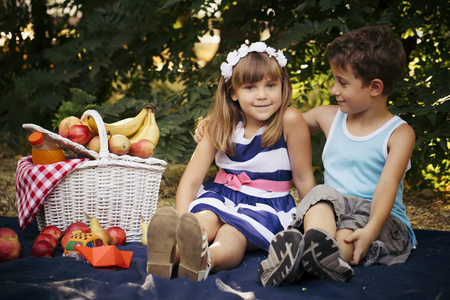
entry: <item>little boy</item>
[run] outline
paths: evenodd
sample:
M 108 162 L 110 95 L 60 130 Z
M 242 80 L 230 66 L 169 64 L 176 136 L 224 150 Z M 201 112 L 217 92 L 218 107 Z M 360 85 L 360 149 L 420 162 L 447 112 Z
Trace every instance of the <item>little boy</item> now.
M 379 263 L 389 265 L 405 262 L 416 242 L 402 199 L 404 174 L 409 168 L 409 160 L 414 147 L 415 137 L 413 129 L 398 117 L 391 114 L 387 108 L 387 98 L 404 72 L 406 56 L 400 41 L 392 37 L 385 27 L 365 27 L 347 33 L 333 41 L 327 49 L 328 58 L 335 81 L 331 92 L 336 98 L 338 105 L 320 106 L 303 114 L 311 133 L 323 132 L 327 138 L 322 155 L 324 167 L 324 185 L 317 185 L 298 205 L 295 218 L 288 229 L 277 234 L 272 241 L 267 259 L 259 265 L 258 274 L 263 286 L 275 286 L 289 284 L 299 280 L 305 271 L 320 278 L 347 281 L 353 277 L 352 265 L 362 263 L 367 266 Z

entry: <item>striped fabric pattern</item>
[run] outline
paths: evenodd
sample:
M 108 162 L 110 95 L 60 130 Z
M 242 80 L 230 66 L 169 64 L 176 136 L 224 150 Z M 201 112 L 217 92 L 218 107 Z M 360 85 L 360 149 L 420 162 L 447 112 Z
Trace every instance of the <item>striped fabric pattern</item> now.
M 289 192 L 289 187 L 292 177 L 290 162 L 286 144 L 283 137 L 273 146 L 266 148 L 261 148 L 261 136 L 265 127 L 259 129 L 251 139 L 245 139 L 244 134 L 244 129 L 241 122 L 237 127 L 233 139 L 235 146 L 235 155 L 231 157 L 222 152 L 218 152 L 215 159 L 216 164 L 220 169 L 219 173 L 225 172 L 228 177 L 232 176 L 234 180 L 242 180 L 238 185 L 214 182 L 214 178 L 204 183 L 197 194 L 197 199 L 190 204 L 189 210 L 193 213 L 204 210 L 210 210 L 217 214 L 224 222 L 233 226 L 245 235 L 248 240 L 267 251 L 271 241 L 276 233 L 285 229 L 292 222 L 292 215 L 295 211 L 296 206 L 293 198 Z M 222 177 L 226 175 L 221 174 L 215 177 Z M 247 177 L 252 182 L 248 182 Z

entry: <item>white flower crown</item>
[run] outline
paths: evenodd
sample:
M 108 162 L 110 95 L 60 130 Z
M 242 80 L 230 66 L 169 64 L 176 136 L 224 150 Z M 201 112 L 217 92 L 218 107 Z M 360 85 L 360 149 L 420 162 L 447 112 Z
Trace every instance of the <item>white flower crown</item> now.
M 238 63 L 240 59 L 246 56 L 251 52 L 265 52 L 271 57 L 275 57 L 278 63 L 282 68 L 286 66 L 287 60 L 284 54 L 279 50 L 277 51 L 273 48 L 268 46 L 263 42 L 256 42 L 248 46 L 246 44 L 242 44 L 240 48 L 229 53 L 227 57 L 227 61 L 222 63 L 220 69 L 221 69 L 221 73 L 224 78 L 225 82 L 227 82 L 231 78 L 234 66 Z

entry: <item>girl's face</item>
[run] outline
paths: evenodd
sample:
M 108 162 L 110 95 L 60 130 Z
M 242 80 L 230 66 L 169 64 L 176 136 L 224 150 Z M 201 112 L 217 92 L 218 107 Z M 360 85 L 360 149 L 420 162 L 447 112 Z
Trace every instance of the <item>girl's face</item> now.
M 265 77 L 264 79 L 253 83 L 245 83 L 235 88 L 231 95 L 233 101 L 238 101 L 242 110 L 246 117 L 247 126 L 261 126 L 261 124 L 270 118 L 273 114 L 277 112 L 281 105 L 282 97 L 282 84 L 280 80 L 273 80 Z
M 331 63 L 330 65 L 335 81 L 331 91 L 331 95 L 335 96 L 336 100 L 339 105 L 342 112 L 349 114 L 359 113 L 367 110 L 374 103 L 370 96 L 371 86 L 369 85 L 364 88 L 362 80 L 356 78 L 350 67 L 345 70 Z

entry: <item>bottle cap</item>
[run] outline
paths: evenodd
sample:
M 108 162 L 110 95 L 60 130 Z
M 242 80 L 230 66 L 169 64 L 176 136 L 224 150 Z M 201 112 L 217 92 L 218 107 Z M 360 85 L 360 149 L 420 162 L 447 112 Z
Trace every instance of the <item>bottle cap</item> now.
M 29 142 L 33 145 L 38 145 L 44 141 L 44 135 L 40 132 L 33 132 L 29 137 Z

